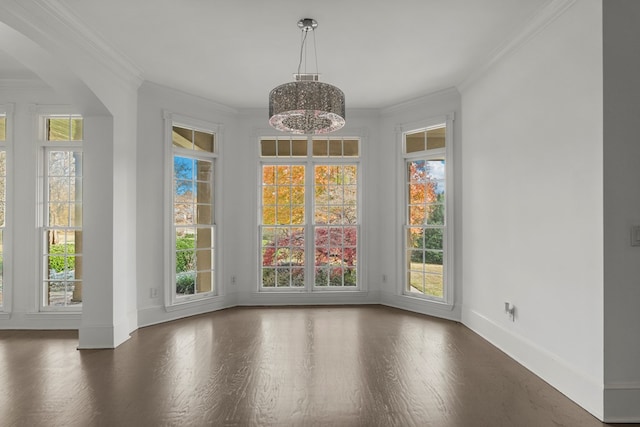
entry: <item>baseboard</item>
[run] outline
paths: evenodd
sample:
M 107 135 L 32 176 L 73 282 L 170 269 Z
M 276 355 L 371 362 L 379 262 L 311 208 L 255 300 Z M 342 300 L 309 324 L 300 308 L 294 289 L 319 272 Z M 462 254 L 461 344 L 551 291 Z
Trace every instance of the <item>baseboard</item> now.
M 162 306 L 158 306 L 142 308 L 138 312 L 138 327 L 145 327 L 166 322 L 188 317 L 207 313 L 236 306 L 236 297 L 224 296 L 209 300 L 202 300 L 194 303 L 184 304 L 177 306 L 173 306 L 168 310 Z
M 117 325 L 82 325 L 79 329 L 79 341 L 78 348 L 79 350 L 90 349 L 112 349 L 117 347 L 130 338 L 128 331 L 128 322 L 126 320 Z
M 296 305 L 339 305 L 362 304 L 379 304 L 379 291 L 342 291 L 338 292 L 322 291 L 312 293 L 302 292 L 247 292 L 238 294 L 237 303 L 238 306 L 259 306 L 268 305 L 273 306 Z
M 81 320 L 81 313 L 75 312 L 53 312 L 31 312 L 33 313 L 19 312 L 4 313 L 0 320 L 0 329 L 50 330 L 78 330 Z
M 568 362 L 523 337 L 516 334 L 504 328 L 476 311 L 463 308 L 462 313 L 462 323 L 485 339 L 552 386 L 600 420 L 603 420 L 603 385 L 595 378 L 577 370 Z
M 605 384 L 604 391 L 604 422 L 609 423 L 640 423 L 640 382 L 634 382 L 630 383 L 613 383 Z
M 380 304 L 404 310 L 426 315 L 445 319 L 460 322 L 461 318 L 461 313 L 459 308 L 455 306 L 450 306 L 412 297 L 385 292 L 381 292 L 380 297 Z

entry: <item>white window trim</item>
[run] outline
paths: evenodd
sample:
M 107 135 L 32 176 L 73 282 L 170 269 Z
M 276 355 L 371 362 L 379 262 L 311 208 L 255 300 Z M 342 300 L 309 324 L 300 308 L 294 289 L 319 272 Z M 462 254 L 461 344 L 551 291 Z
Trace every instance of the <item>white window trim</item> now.
M 267 135 L 258 138 L 259 173 L 257 175 L 257 207 L 256 211 L 257 229 L 257 236 L 256 243 L 258 259 L 257 266 L 257 292 L 262 293 L 282 293 L 305 294 L 364 292 L 367 288 L 363 248 L 367 247 L 363 243 L 366 239 L 363 232 L 362 185 L 364 181 L 364 158 L 363 147 L 365 138 L 361 136 L 344 135 L 318 136 L 317 139 L 338 139 L 345 140 L 358 139 L 358 156 L 344 157 L 313 156 L 313 135 L 306 136 L 298 135 L 290 137 L 294 139 L 307 139 L 307 156 L 261 157 L 260 143 L 261 139 L 287 139 L 287 137 Z M 262 224 L 262 166 L 267 165 L 284 165 L 282 164 L 305 165 L 305 223 L 299 226 L 305 228 L 305 285 L 299 288 L 287 287 L 262 287 L 262 244 L 260 240 L 262 227 L 270 227 Z M 314 174 L 314 165 L 334 165 L 336 164 L 356 164 L 358 169 L 357 186 L 357 209 L 358 221 L 356 225 L 358 238 L 356 248 L 358 259 L 356 271 L 357 282 L 356 286 L 327 287 L 315 285 L 315 245 L 314 236 L 316 225 L 313 220 L 315 209 L 313 186 Z M 308 184 L 312 186 L 312 191 L 307 191 Z
M 75 115 L 82 117 L 74 107 L 63 105 L 50 105 L 46 106 L 30 106 L 30 110 L 35 113 L 37 134 L 38 150 L 37 171 L 38 169 L 37 190 L 38 201 L 37 206 L 38 229 L 37 238 L 38 261 L 37 282 L 38 289 L 35 295 L 37 299 L 37 311 L 49 313 L 54 312 L 74 314 L 82 313 L 82 304 L 67 306 L 48 306 L 44 304 L 44 283 L 45 279 L 44 256 L 44 230 L 48 227 L 45 223 L 45 213 L 47 208 L 45 204 L 46 184 L 47 186 L 45 171 L 46 154 L 52 149 L 78 151 L 83 152 L 84 136 L 82 141 L 46 141 L 44 122 L 47 118 L 58 115 L 62 116 Z M 83 168 L 82 174 L 83 180 L 86 172 Z M 85 229 L 83 224 L 81 230 Z
M 164 309 L 169 312 L 203 304 L 204 302 L 224 296 L 225 288 L 222 281 L 223 275 L 223 267 L 222 254 L 220 250 L 223 230 L 219 225 L 222 214 L 221 204 L 222 196 L 222 164 L 221 160 L 223 149 L 223 125 L 197 119 L 165 110 L 163 114 L 164 122 L 164 148 L 165 158 L 164 173 L 165 177 L 164 184 L 164 228 L 165 232 L 164 251 L 165 278 L 164 283 Z M 213 133 L 215 137 L 215 153 L 198 153 L 214 161 L 214 186 L 213 191 L 214 227 L 214 287 L 213 291 L 177 298 L 175 294 L 175 233 L 168 231 L 174 228 L 173 194 L 173 154 L 183 154 L 187 156 L 195 156 L 193 151 L 173 147 L 172 140 L 172 129 L 174 125 L 180 125 L 200 131 Z
M 5 171 L 6 175 L 5 180 L 5 222 L 3 234 L 3 287 L 2 292 L 3 301 L 0 307 L 0 319 L 8 319 L 12 310 L 13 278 L 13 226 L 13 175 L 13 123 L 14 104 L 4 104 L 0 106 L 0 113 L 5 114 L 5 140 L 0 142 L 0 146 L 5 152 Z
M 455 298 L 454 256 L 455 252 L 454 243 L 454 193 L 455 189 L 454 174 L 455 167 L 453 154 L 454 136 L 453 132 L 454 112 L 445 115 L 434 117 L 420 121 L 401 124 L 396 127 L 396 143 L 398 148 L 396 205 L 398 222 L 400 225 L 396 244 L 397 252 L 396 266 L 398 266 L 396 279 L 397 287 L 396 291 L 399 296 L 422 302 L 427 305 L 453 310 Z M 446 160 L 445 178 L 446 182 L 445 208 L 446 214 L 446 233 L 443 244 L 445 263 L 443 293 L 443 299 L 438 299 L 413 293 L 406 290 L 406 276 L 405 272 L 406 258 L 407 198 L 405 184 L 405 172 L 407 160 L 442 156 L 443 152 Z M 445 137 L 446 144 L 444 149 L 429 152 L 405 153 L 404 136 L 408 133 L 424 130 L 442 125 L 446 124 Z

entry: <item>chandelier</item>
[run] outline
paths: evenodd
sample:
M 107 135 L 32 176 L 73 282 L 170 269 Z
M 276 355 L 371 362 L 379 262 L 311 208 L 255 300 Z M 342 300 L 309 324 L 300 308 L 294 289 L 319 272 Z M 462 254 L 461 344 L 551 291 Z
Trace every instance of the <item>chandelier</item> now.
M 294 76 L 295 81 L 283 84 L 273 89 L 269 95 L 269 124 L 278 130 L 295 134 L 323 134 L 335 131 L 345 126 L 345 106 L 344 93 L 338 88 L 329 84 L 318 81 L 317 62 L 317 54 L 315 50 L 315 33 L 314 37 L 314 53 L 316 57 L 316 73 L 301 73 L 303 55 L 306 51 L 307 36 L 310 31 L 314 31 L 318 24 L 314 19 L 304 18 L 297 23 L 302 32 L 302 38 L 298 71 Z

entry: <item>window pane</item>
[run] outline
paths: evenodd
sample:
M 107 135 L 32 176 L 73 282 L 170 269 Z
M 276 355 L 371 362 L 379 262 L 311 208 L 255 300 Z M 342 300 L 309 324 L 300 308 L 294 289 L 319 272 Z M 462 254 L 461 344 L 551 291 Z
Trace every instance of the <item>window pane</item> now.
M 213 224 L 213 211 L 211 205 L 202 204 L 198 204 L 196 208 L 197 217 L 196 220 L 196 224 L 201 225 L 209 225 Z
M 276 140 L 267 139 L 263 139 L 262 141 L 261 139 L 261 155 L 264 157 L 272 157 L 276 156 Z
M 47 121 L 48 134 L 47 135 L 47 140 L 52 141 L 70 141 L 70 118 L 49 118 Z
M 207 133 L 199 131 L 194 131 L 194 149 L 197 150 L 204 151 L 212 153 L 214 152 L 214 135 L 210 133 Z
M 211 292 L 213 289 L 213 275 L 211 271 L 199 271 L 196 275 L 196 282 L 197 286 L 196 291 L 198 293 Z
M 275 287 L 275 278 L 276 274 L 274 268 L 263 268 L 262 271 L 262 286 L 265 287 Z
M 275 286 L 280 287 L 301 286 L 304 282 L 304 263 L 305 259 L 304 250 L 304 228 L 300 227 L 264 227 L 262 230 L 262 274 L 263 286 Z M 269 268 L 274 266 L 278 268 Z
M 184 271 L 182 272 L 177 272 L 175 280 L 176 280 L 176 296 L 182 296 L 195 294 L 195 283 L 196 275 L 194 271 Z
M 333 165 L 329 166 L 324 165 L 315 167 L 316 184 L 314 193 L 315 199 L 315 213 L 314 218 L 317 223 L 345 224 L 357 222 L 357 186 L 353 184 L 357 183 L 357 167 L 354 165 Z M 329 185 L 318 185 L 325 183 Z
M 6 116 L 2 115 L 0 115 L 0 141 L 5 141 L 6 139 Z M 1 291 L 0 294 L 1 296 Z
M 428 130 L 426 133 L 427 141 L 427 149 L 429 150 L 441 148 L 445 148 L 445 134 L 446 130 L 445 126 L 440 128 Z
M 307 141 L 305 140 L 292 140 L 292 156 L 303 157 L 307 155 Z
M 423 151 L 426 149 L 426 132 L 417 132 L 419 133 L 407 134 L 405 138 L 406 153 L 411 153 Z
M 192 180 L 194 176 L 194 172 L 195 168 L 193 159 L 179 156 L 174 156 L 174 178 L 177 179 L 188 180 Z
M 67 177 L 50 177 L 49 180 L 49 201 L 59 201 L 66 202 L 70 200 L 70 186 L 71 179 Z
M 287 157 L 291 155 L 291 151 L 290 140 L 278 140 L 277 143 L 277 155 L 280 157 Z
M 330 140 L 329 143 L 329 156 L 342 157 L 342 141 L 340 140 Z
M 195 229 L 181 227 L 176 229 L 176 248 L 175 255 L 176 277 L 176 294 L 181 295 L 195 294 L 195 278 L 196 262 L 195 239 Z
M 445 221 L 444 210 L 444 204 L 434 204 L 432 205 L 427 205 L 425 209 L 425 223 L 432 225 L 444 225 Z
M 328 156 L 329 150 L 328 152 L 328 147 L 329 141 L 327 140 L 314 139 L 313 142 L 313 156 L 320 156 L 324 157 Z
M 277 166 L 276 184 L 280 185 L 284 185 L 291 184 L 291 169 L 293 169 L 289 166 Z
M 83 119 L 79 118 L 72 118 L 71 121 L 71 140 L 76 141 L 82 141 L 83 139 Z
M 83 119 L 76 116 L 65 116 L 63 117 L 50 117 L 46 119 L 46 140 L 51 141 L 83 141 Z
M 193 130 L 175 126 L 173 126 L 172 131 L 172 138 L 173 146 L 179 147 L 187 149 L 193 149 Z
M 346 157 L 355 157 L 359 156 L 358 144 L 358 140 L 344 140 L 343 143 L 343 155 Z
M 194 196 L 194 201 L 195 201 L 201 204 L 207 204 L 212 205 L 212 184 L 210 181 L 206 182 L 202 181 L 196 182 L 196 192 Z
M 297 165 L 292 167 L 292 175 L 291 179 L 292 184 L 296 185 L 300 185 L 304 186 L 305 182 L 305 167 L 300 165 Z
M 196 269 L 199 271 L 209 271 L 213 268 L 212 261 L 212 257 L 213 251 L 209 248 L 205 249 L 201 249 L 196 251 Z
M 275 180 L 275 166 L 263 166 L 263 172 L 262 177 L 263 185 L 273 185 L 276 183 Z
M 213 173 L 213 162 L 211 161 L 198 159 L 194 161 L 195 165 L 195 169 L 197 172 L 197 180 L 202 181 L 206 181 L 210 183 L 212 181 Z
M 443 250 L 443 228 L 426 228 L 424 231 L 424 243 L 423 247 L 427 249 L 432 249 Z

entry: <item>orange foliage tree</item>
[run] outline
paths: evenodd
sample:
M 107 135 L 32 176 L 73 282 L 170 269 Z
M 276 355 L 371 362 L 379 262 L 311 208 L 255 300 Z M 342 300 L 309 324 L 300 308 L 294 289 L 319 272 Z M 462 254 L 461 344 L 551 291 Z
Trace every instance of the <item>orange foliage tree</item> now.
M 434 207 L 429 205 L 437 202 L 438 198 L 436 192 L 436 184 L 430 175 L 427 161 L 422 160 L 409 162 L 408 174 L 409 216 L 409 224 L 414 225 L 424 225 L 428 220 L 428 216 Z

